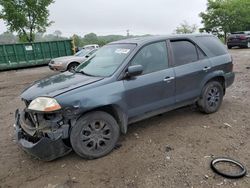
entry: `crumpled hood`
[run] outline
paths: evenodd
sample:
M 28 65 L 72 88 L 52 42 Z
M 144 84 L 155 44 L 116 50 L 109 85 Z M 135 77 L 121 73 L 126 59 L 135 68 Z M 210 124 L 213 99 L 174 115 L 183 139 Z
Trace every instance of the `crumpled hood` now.
M 84 75 L 80 73 L 74 73 L 66 72 L 64 73 L 63 73 L 34 82 L 33 85 L 32 85 L 25 89 L 21 95 L 22 98 L 26 100 L 32 100 L 40 96 L 45 96 L 54 97 L 60 94 L 80 87 L 93 83 L 102 79 L 104 78 L 100 77 L 92 77 Z

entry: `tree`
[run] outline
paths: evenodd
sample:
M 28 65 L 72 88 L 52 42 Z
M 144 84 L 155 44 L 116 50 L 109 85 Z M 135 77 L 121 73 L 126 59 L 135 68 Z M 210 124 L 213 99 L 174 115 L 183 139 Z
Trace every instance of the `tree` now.
M 98 38 L 96 34 L 94 33 L 88 33 L 90 34 L 86 34 L 84 37 L 84 41 L 88 44 L 94 44 L 98 42 Z
M 183 21 L 183 23 L 179 24 L 181 25 L 177 27 L 175 31 L 175 33 L 179 34 L 183 34 L 194 33 L 196 30 L 197 32 L 198 26 L 194 24 L 192 25 L 190 25 L 187 21 Z
M 34 40 L 35 33 L 38 32 L 44 33 L 46 31 L 46 27 L 50 26 L 53 23 L 48 20 L 49 14 L 48 7 L 52 2 L 53 4 L 53 0 L 0 0 L 0 6 L 1 4 L 2 8 L 0 11 L 0 19 L 4 20 L 7 26 L 9 31 L 13 32 L 17 32 L 20 38 L 29 42 L 33 42 Z
M 250 30 L 250 1 L 248 0 L 208 0 L 207 6 L 207 10 L 204 12 L 200 13 L 200 17 L 202 18 L 202 23 L 204 24 L 204 28 L 201 28 L 200 31 L 202 32 L 204 31 L 216 34 L 219 36 L 223 36 L 226 43 L 226 39 L 229 32 L 239 31 L 244 30 Z

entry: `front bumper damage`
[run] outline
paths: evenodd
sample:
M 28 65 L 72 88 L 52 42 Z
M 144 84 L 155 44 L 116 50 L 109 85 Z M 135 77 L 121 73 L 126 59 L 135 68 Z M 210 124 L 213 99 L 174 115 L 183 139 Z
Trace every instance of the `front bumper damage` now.
M 55 159 L 63 156 L 71 152 L 72 148 L 65 144 L 65 140 L 69 137 L 69 124 L 60 124 L 58 118 L 53 118 L 53 120 L 47 120 L 40 125 L 36 125 L 27 117 L 28 113 L 25 110 L 20 113 L 17 109 L 15 116 L 15 126 L 14 124 L 16 134 L 16 138 L 19 145 L 24 151 L 38 159 L 45 161 L 51 161 Z

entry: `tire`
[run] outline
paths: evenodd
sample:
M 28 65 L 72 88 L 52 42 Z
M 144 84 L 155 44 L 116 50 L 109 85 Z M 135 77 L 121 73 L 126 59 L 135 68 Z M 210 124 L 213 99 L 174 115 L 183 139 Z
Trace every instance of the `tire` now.
M 232 46 L 228 46 L 228 49 L 232 49 Z
M 78 119 L 76 123 L 73 127 L 70 134 L 70 141 L 73 149 L 77 154 L 83 158 L 88 159 L 94 159 L 102 157 L 106 155 L 111 152 L 114 148 L 119 138 L 120 134 L 120 130 L 119 126 L 114 118 L 109 114 L 105 112 L 99 111 L 95 111 L 97 112 L 92 112 L 85 115 Z
M 248 42 L 247 47 L 248 48 L 250 48 L 250 42 Z
M 79 63 L 73 62 L 69 64 L 67 68 L 68 71 L 73 72 L 74 72 L 77 66 L 79 66 Z
M 216 81 L 212 81 L 208 83 L 207 83 L 203 89 L 201 97 L 198 102 L 198 105 L 201 112 L 208 114 L 217 112 L 220 107 L 223 100 L 224 93 L 222 85 L 218 82 Z

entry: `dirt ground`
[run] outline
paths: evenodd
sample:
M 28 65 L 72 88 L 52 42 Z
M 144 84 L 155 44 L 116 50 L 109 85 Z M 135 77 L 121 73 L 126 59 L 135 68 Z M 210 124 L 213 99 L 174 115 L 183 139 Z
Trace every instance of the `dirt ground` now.
M 3 72 L 0 73 L 0 152 L 0 187 L 21 187 L 25 188 L 32 187 L 43 188 L 74 187 L 127 187 L 131 188 L 144 187 L 195 187 L 245 187 L 250 187 L 250 176 L 237 180 L 229 180 L 214 174 L 209 167 L 212 157 L 225 156 L 239 160 L 250 170 L 250 91 L 250 49 L 235 49 L 230 51 L 234 59 L 235 64 L 236 80 L 233 86 L 228 89 L 223 103 L 219 112 L 209 115 L 200 114 L 195 107 L 188 107 L 180 109 L 131 125 L 127 135 L 121 137 L 120 141 L 121 147 L 115 150 L 109 155 L 101 159 L 88 161 L 80 158 L 73 152 L 67 156 L 52 162 L 42 162 L 34 159 L 22 151 L 15 142 L 13 127 L 15 109 L 22 106 L 19 95 L 24 88 L 36 80 L 55 74 L 46 67 L 34 68 Z

